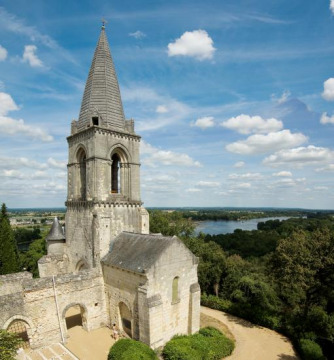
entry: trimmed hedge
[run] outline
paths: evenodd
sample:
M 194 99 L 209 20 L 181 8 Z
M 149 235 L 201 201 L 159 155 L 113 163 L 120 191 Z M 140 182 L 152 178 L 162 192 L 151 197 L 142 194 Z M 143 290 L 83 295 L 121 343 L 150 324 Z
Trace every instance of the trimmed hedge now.
M 234 342 L 227 338 L 218 330 L 211 327 L 201 329 L 197 334 L 186 336 L 176 336 L 165 345 L 162 353 L 165 360 L 219 360 L 231 354 L 234 348 Z
M 152 349 L 145 344 L 141 342 L 130 339 L 120 339 L 111 347 L 108 356 L 108 360 L 130 360 L 128 359 L 135 360 L 158 360 L 158 358 Z
M 325 359 L 321 348 L 319 344 L 318 344 L 312 340 L 308 339 L 300 339 L 299 342 L 299 350 L 301 355 L 304 360 L 321 360 Z

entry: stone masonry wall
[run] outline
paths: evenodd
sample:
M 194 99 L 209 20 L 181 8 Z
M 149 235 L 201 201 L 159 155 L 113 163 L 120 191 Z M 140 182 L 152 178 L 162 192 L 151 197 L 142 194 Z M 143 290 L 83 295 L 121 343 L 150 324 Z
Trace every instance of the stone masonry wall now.
M 52 277 L 40 279 L 31 279 L 23 281 L 22 286 L 22 291 L 0 296 L 0 328 L 7 328 L 13 320 L 18 319 L 23 320 L 27 325 L 30 345 L 34 348 L 57 342 L 62 341 L 61 330 L 65 339 L 67 332 L 65 318 L 66 312 L 71 306 L 80 305 L 83 312 L 83 326 L 89 331 L 110 323 L 105 309 L 106 307 L 103 278 L 100 273 L 96 271 L 83 271 L 78 274 L 72 274 L 55 277 L 55 289 Z

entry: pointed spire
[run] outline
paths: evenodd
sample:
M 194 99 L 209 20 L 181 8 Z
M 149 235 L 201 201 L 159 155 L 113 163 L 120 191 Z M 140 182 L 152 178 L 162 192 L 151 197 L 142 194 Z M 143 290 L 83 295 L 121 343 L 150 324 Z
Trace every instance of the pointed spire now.
M 124 129 L 125 125 L 125 121 L 119 86 L 105 31 L 105 21 L 103 21 L 101 32 L 94 55 L 90 70 L 86 84 L 81 106 L 79 117 L 78 126 L 78 131 L 85 129 L 88 125 L 93 124 L 109 128 Z
M 62 227 L 59 222 L 57 217 L 55 217 L 50 231 L 46 238 L 47 241 L 60 240 L 65 240 L 65 236 Z

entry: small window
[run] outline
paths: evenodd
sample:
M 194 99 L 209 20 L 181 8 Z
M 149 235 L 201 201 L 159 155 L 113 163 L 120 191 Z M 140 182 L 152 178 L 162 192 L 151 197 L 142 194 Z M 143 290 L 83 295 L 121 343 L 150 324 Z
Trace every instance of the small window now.
M 175 277 L 173 280 L 172 287 L 172 304 L 179 302 L 180 298 L 179 300 L 179 277 Z
M 98 126 L 99 124 L 99 118 L 97 117 L 92 117 L 92 123 L 94 126 Z

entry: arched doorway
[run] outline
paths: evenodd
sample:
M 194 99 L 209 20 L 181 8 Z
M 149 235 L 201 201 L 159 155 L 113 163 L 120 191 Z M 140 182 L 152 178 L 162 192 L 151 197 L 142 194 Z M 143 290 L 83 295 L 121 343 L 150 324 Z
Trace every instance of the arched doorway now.
M 75 271 L 78 272 L 88 269 L 89 267 L 86 261 L 84 260 L 79 260 L 76 266 Z
M 78 304 L 77 304 L 66 308 L 64 312 L 64 316 L 67 330 L 77 326 L 86 328 L 85 327 L 85 311 L 83 307 L 82 307 Z
M 120 302 L 119 305 L 119 309 L 121 322 L 121 326 L 123 330 L 128 336 L 132 338 L 132 315 L 130 310 L 126 304 L 122 302 Z
M 20 346 L 20 347 L 25 348 L 29 348 L 29 340 L 28 331 L 29 325 L 24 321 L 19 319 L 15 319 L 17 320 L 12 321 L 8 327 L 7 330 L 9 332 L 14 333 L 23 340 L 23 342 Z

